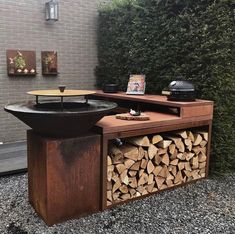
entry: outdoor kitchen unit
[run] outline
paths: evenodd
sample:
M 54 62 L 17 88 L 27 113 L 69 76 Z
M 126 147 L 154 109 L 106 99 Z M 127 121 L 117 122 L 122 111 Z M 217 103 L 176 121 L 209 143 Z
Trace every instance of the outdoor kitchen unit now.
M 64 99 L 94 94 L 94 91 L 82 90 L 67 90 L 60 89 L 56 90 L 38 90 L 27 93 L 36 97 L 36 102 L 15 103 L 6 105 L 5 109 L 33 129 L 27 131 L 28 165 L 28 178 L 29 200 L 36 211 L 45 221 L 49 225 L 73 218 L 79 217 L 89 213 L 100 211 L 100 169 L 101 136 L 91 131 L 90 130 L 95 123 L 112 110 L 117 107 L 116 103 L 104 101 L 83 99 L 70 101 Z M 52 97 L 60 100 L 49 100 L 43 101 L 41 97 Z
M 64 90 L 62 86 L 59 90 L 40 90 L 27 93 L 36 97 L 36 102 L 13 104 L 6 105 L 5 110 L 11 113 L 33 129 L 27 132 L 28 160 L 29 201 L 36 211 L 49 226 L 66 220 L 83 216 L 151 195 L 159 192 L 188 184 L 201 179 L 207 178 L 209 165 L 211 135 L 213 112 L 213 102 L 208 100 L 182 101 L 170 101 L 166 96 L 154 95 L 128 95 L 122 92 L 112 93 L 105 93 L 101 91 Z M 121 114 L 129 112 L 130 109 L 138 109 L 149 118 L 144 121 L 118 119 L 117 113 Z M 41 96 L 56 97 L 60 100 L 46 101 Z M 73 101 L 66 99 L 84 95 L 85 98 Z

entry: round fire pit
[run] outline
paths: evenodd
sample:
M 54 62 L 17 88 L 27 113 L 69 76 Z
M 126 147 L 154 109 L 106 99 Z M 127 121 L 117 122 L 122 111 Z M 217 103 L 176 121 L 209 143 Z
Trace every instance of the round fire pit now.
M 32 94 L 36 96 L 36 102 L 17 103 L 11 104 L 6 105 L 4 109 L 8 112 L 12 114 L 34 130 L 36 132 L 42 135 L 53 137 L 72 137 L 79 136 L 85 133 L 91 129 L 93 125 L 112 110 L 117 107 L 116 103 L 109 102 L 96 100 L 88 100 L 70 101 L 64 102 L 63 98 L 59 101 L 54 100 L 39 102 L 38 100 L 38 96 L 52 96 L 50 95 L 40 95 Z M 53 96 L 59 97 L 74 96 L 86 95 L 86 92 L 79 92 L 83 94 L 75 95 L 67 95 L 72 90 L 65 90 L 62 94 L 59 93 Z

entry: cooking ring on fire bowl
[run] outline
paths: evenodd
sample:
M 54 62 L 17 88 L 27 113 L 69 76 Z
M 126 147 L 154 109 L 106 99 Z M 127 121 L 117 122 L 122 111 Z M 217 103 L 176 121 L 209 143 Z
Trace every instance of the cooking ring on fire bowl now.
M 4 109 L 15 116 L 35 131 L 35 132 L 44 136 L 53 137 L 73 137 L 80 136 L 86 133 L 103 117 L 117 107 L 117 104 L 112 102 L 96 100 L 89 100 L 86 95 L 94 94 L 96 91 L 84 90 L 65 90 L 65 87 L 59 87 L 59 90 L 37 90 L 28 92 L 27 94 L 36 96 L 36 102 L 32 101 L 17 103 L 7 104 Z M 39 101 L 39 96 L 48 97 L 59 97 L 61 100 L 49 100 Z M 65 100 L 66 97 L 76 97 L 79 96 L 85 96 L 85 99 L 73 100 Z

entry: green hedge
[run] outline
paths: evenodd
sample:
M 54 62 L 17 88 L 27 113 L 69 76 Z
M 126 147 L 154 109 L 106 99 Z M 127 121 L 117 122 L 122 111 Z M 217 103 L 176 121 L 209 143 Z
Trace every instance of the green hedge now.
M 99 63 L 96 70 L 97 80 L 97 86 L 101 87 L 103 83 L 112 82 L 117 82 L 122 90 L 126 90 L 129 74 L 140 73 L 145 74 L 147 79 L 146 93 L 158 93 L 178 76 L 193 81 L 197 89 L 199 98 L 215 100 L 213 128 L 212 151 L 211 155 L 213 172 L 226 172 L 235 168 L 235 69 L 235 55 L 234 51 L 235 39 L 234 21 L 235 5 L 232 0 L 148 0 L 119 0 L 110 3 L 100 9 L 99 16 L 98 39 L 98 57 Z

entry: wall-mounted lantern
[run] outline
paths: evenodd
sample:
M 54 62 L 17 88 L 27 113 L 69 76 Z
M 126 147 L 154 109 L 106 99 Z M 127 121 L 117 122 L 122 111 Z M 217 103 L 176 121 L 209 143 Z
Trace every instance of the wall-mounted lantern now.
M 45 3 L 46 16 L 46 20 L 49 21 L 57 21 L 58 19 L 58 10 L 59 6 L 57 1 L 56 0 L 52 0 L 50 1 Z

